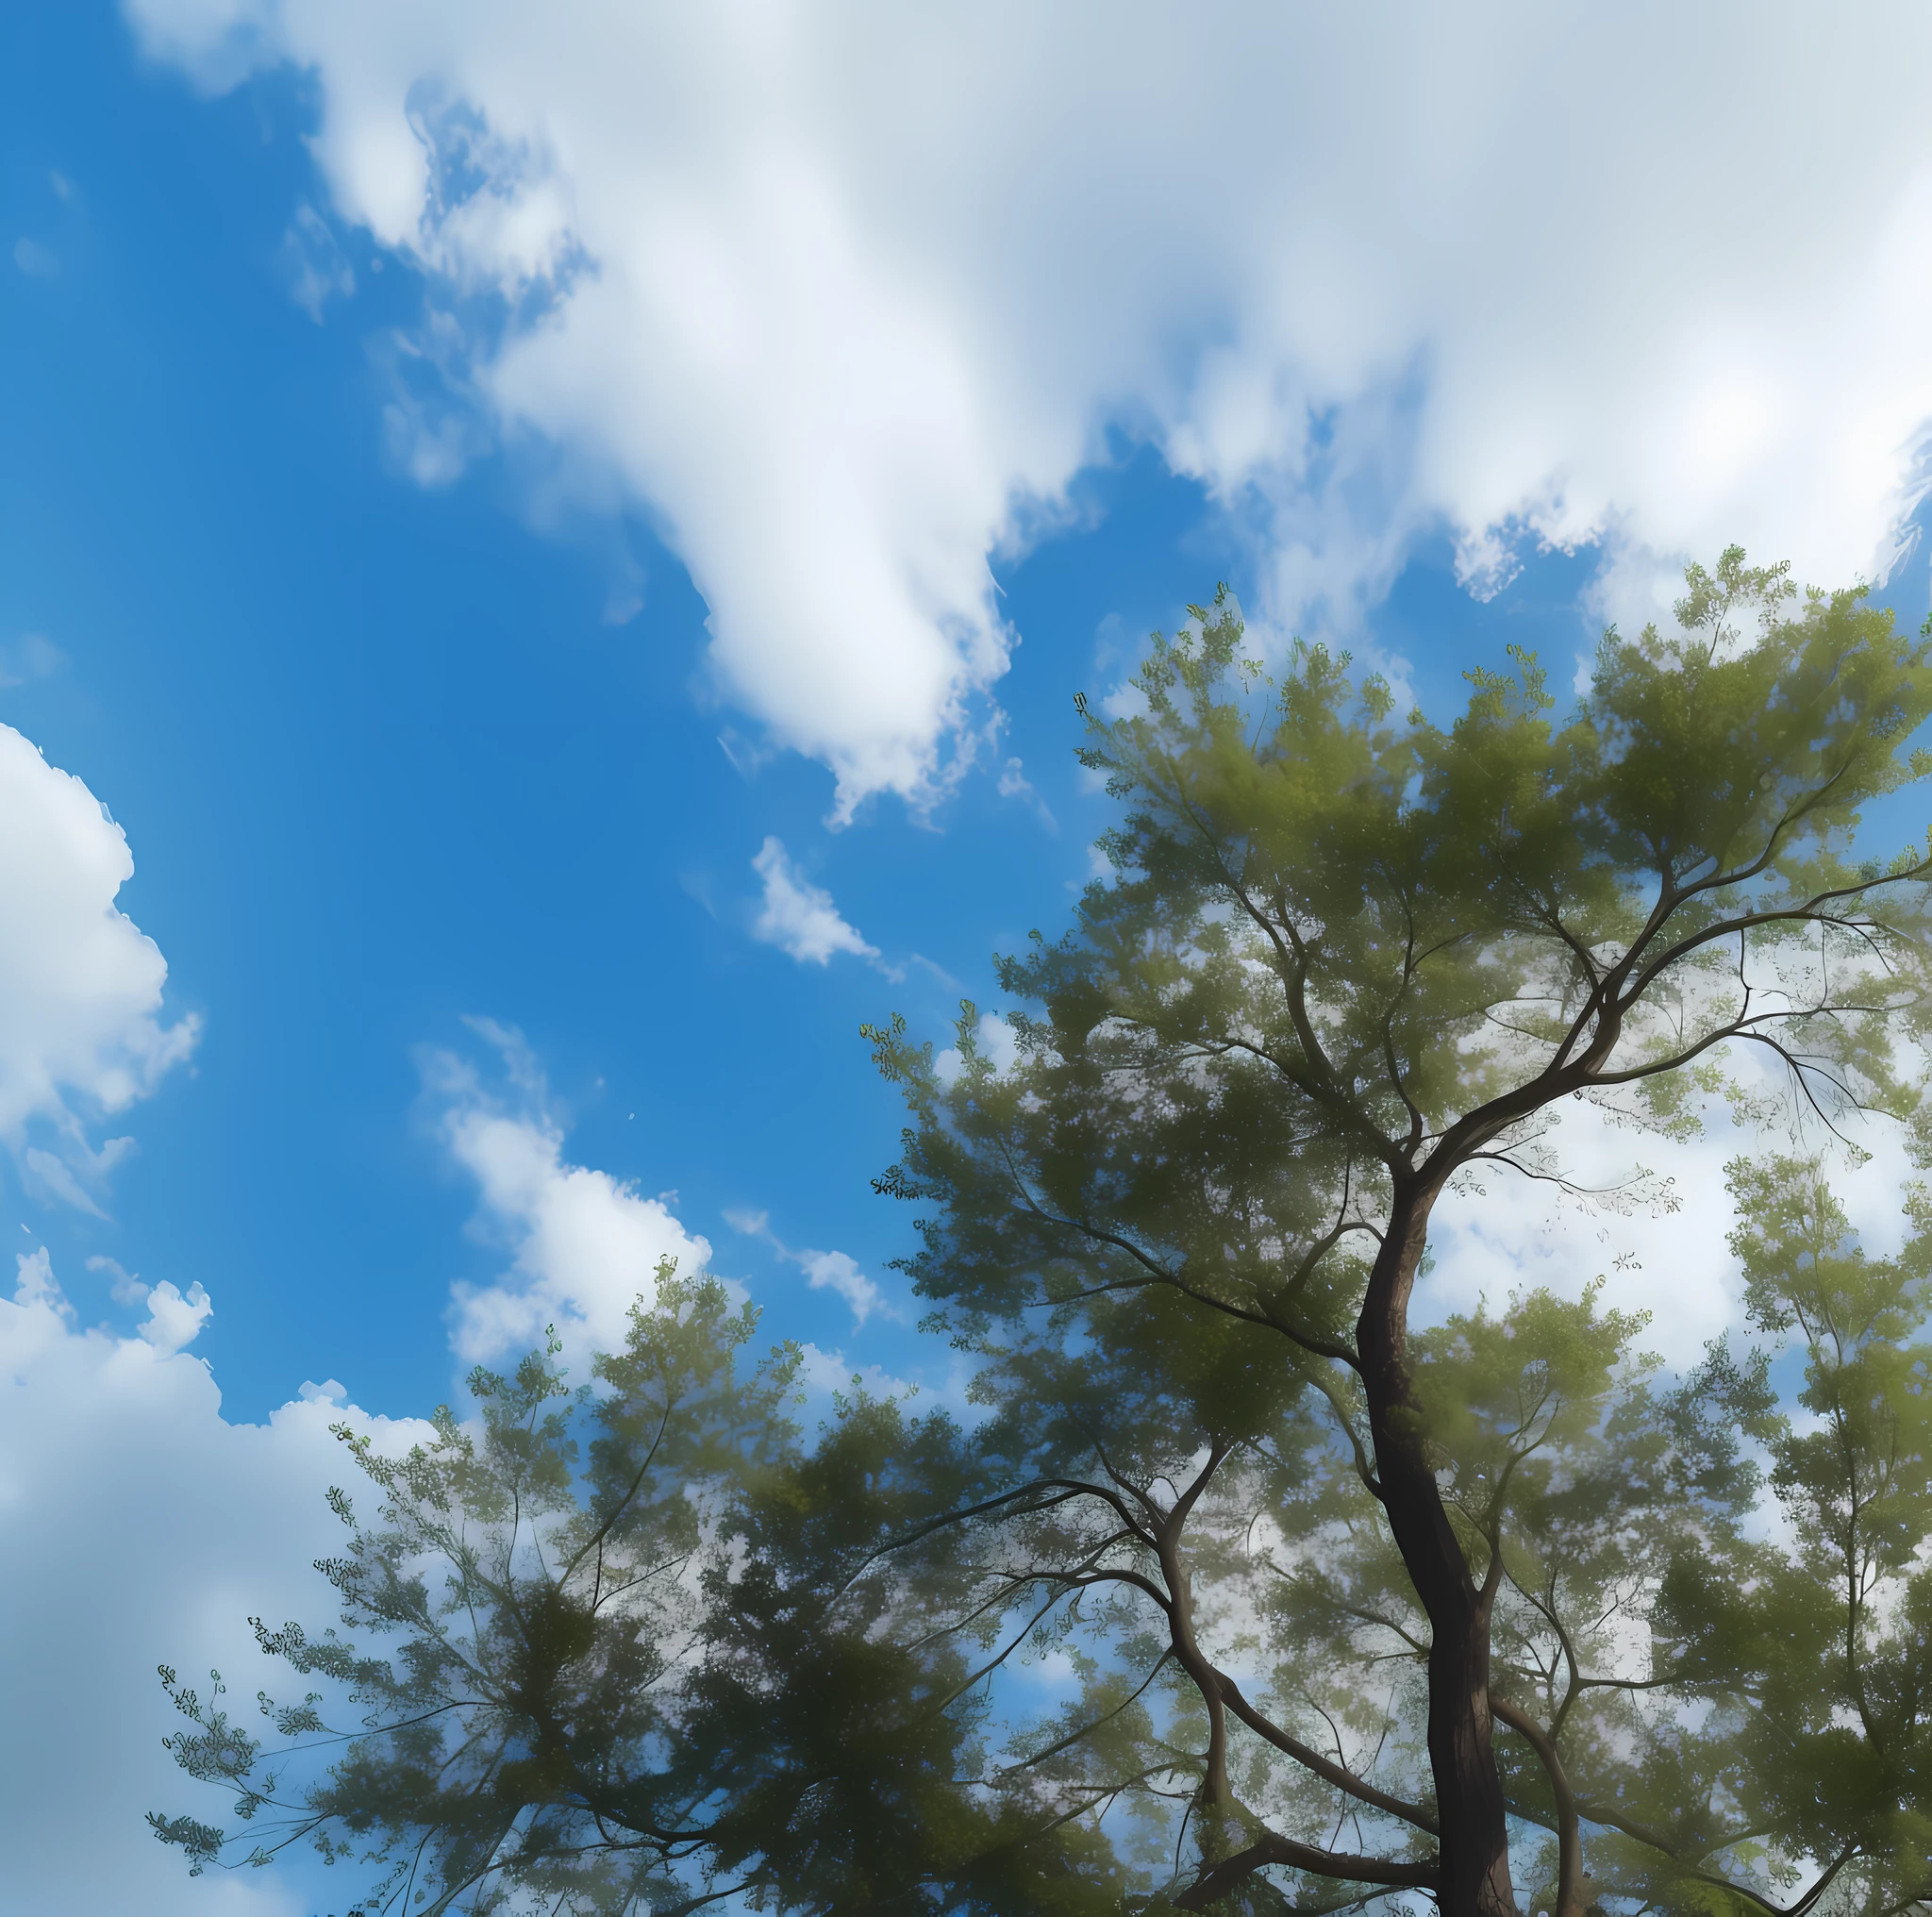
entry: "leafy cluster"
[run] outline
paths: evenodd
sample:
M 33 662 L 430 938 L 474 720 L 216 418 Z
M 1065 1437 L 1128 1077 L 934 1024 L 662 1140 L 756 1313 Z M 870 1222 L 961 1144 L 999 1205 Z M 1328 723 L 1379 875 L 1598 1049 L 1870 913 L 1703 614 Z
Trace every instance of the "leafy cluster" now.
M 192 1725 L 167 1742 L 189 1775 L 231 1789 L 239 1832 L 188 1815 L 149 1818 L 198 1872 L 214 1861 L 261 1865 L 303 1840 L 358 1879 L 349 1917 L 406 1911 L 685 1912 L 731 1897 L 757 1910 L 1102 1910 L 1114 1873 L 1103 1846 L 1077 1830 L 1056 1844 L 957 1790 L 973 1741 L 972 1675 L 959 1655 L 903 1642 L 934 1567 L 905 1552 L 889 1577 L 863 1577 L 882 1538 L 903 1533 L 959 1483 L 958 1435 L 942 1417 L 910 1421 L 898 1405 L 854 1396 L 814 1452 L 798 1444 L 796 1350 L 744 1364 L 757 1316 L 712 1278 L 666 1267 L 632 1311 L 625 1347 L 593 1359 L 594 1383 L 570 1390 L 554 1339 L 508 1376 L 473 1373 L 474 1420 L 438 1410 L 429 1441 L 390 1457 L 347 1425 L 336 1432 L 378 1500 L 373 1524 L 339 1488 L 329 1501 L 352 1534 L 344 1555 L 317 1562 L 341 1597 L 342 1631 L 253 1623 L 261 1650 L 319 1685 L 291 1707 L 258 1693 L 261 1734 L 231 1718 L 219 1673 L 207 1697 L 164 1667 L 161 1680 Z M 354 1729 L 325 1721 L 330 1702 L 360 1711 Z
M 466 1895 L 482 1910 L 512 1886 L 587 1909 L 652 1903 L 705 1846 L 720 1754 L 691 1729 L 683 1672 L 703 1645 L 703 1580 L 715 1570 L 719 1503 L 787 1442 L 795 1354 L 781 1353 L 743 1376 L 737 1359 L 755 1324 L 712 1279 L 679 1277 L 666 1267 L 653 1299 L 634 1307 L 625 1348 L 595 1359 L 596 1386 L 571 1392 L 558 1369 L 556 1341 L 504 1377 L 480 1370 L 469 1380 L 479 1416 L 468 1426 L 440 1409 L 429 1442 L 390 1458 L 346 1425 L 337 1431 L 379 1501 L 375 1524 L 359 1525 L 347 1492 L 330 1498 L 353 1535 L 346 1555 L 318 1564 L 341 1595 L 344 1634 L 254 1625 L 262 1650 L 325 1686 L 291 1710 L 258 1698 L 278 1737 L 341 1752 L 325 1775 L 288 1796 L 289 1763 L 190 1690 L 176 1699 L 196 1728 L 173 1741 L 176 1757 L 192 1775 L 235 1787 L 237 1817 L 269 1834 L 249 1852 L 259 1862 L 299 1837 L 377 1869 L 355 1913 L 417 1907 L 419 1891 L 433 1886 L 437 1909 Z M 225 1833 L 192 1823 L 156 1821 L 199 1865 L 223 1851 Z M 363 1712 L 360 1730 L 333 1732 L 318 1713 L 325 1693 Z

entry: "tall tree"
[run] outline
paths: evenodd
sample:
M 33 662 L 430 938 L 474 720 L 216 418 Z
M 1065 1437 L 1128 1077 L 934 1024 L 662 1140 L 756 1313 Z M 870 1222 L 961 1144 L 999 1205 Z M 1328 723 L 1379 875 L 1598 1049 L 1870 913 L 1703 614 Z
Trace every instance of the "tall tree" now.
M 1225 599 L 1151 654 L 1136 715 L 1091 725 L 1087 755 L 1126 803 L 1071 934 L 1003 965 L 1016 1054 L 1002 1063 L 966 1008 L 953 1060 L 889 1027 L 871 1036 L 913 1111 L 901 1161 L 879 1184 L 923 1206 L 911 1276 L 975 1368 L 963 1423 L 855 1394 L 808 1449 L 792 1426 L 793 1359 L 744 1366 L 751 1324 L 711 1281 L 667 1273 L 584 1396 L 540 1352 L 405 1459 L 358 1453 L 381 1507 L 330 1566 L 352 1638 L 262 1629 L 264 1647 L 356 1699 L 366 1727 L 326 1745 L 324 1693 L 279 1713 L 285 1759 L 167 1674 L 191 1721 L 176 1757 L 238 1793 L 240 1840 L 187 1816 L 156 1821 L 198 1861 L 301 1835 L 369 1854 L 374 1909 L 672 1912 L 721 1902 L 806 1913 L 1317 1913 L 1420 1893 L 1455 1915 L 1534 1908 L 1890 1916 L 1932 1902 L 1932 1352 L 1924 1343 L 1932 1210 L 1918 1193 L 1903 1252 L 1868 1256 L 1834 1193 L 1825 1148 L 1867 1113 L 1932 1140 L 1921 1099 L 1932 864 L 1916 851 L 1882 865 L 1851 848 L 1860 808 L 1926 771 L 1907 742 L 1932 705 L 1927 652 L 1857 593 L 1803 598 L 1735 552 L 1690 580 L 1678 636 L 1606 637 L 1590 689 L 1562 721 L 1531 658 L 1507 677 L 1474 672 L 1466 710 L 1444 731 L 1314 648 L 1274 679 L 1251 663 Z M 1588 1195 L 1568 1183 L 1556 1120 L 1583 1100 L 1670 1142 L 1719 1093 L 1819 1147 L 1732 1165 L 1755 1353 L 1714 1347 L 1690 1377 L 1662 1376 L 1616 1276 L 1410 1326 L 1438 1200 L 1519 1175 L 1605 1204 L 1670 1204 L 1666 1177 Z
M 1037 1535 L 1004 1575 L 1058 1590 L 1135 1590 L 1154 1609 L 1206 1728 L 1195 1819 L 1202 1871 L 1183 1905 L 1206 1905 L 1273 1863 L 1358 1887 L 1425 1886 L 1450 1917 L 1511 1912 L 1509 1772 L 1494 1747 L 1499 1720 L 1536 1751 L 1559 1826 L 1574 1828 L 1575 1796 L 1555 1746 L 1493 1662 L 1507 1567 L 1500 1502 L 1548 1438 L 1519 1383 L 1477 1389 L 1484 1355 L 1525 1336 L 1531 1309 L 1462 1330 L 1462 1365 L 1438 1374 L 1408 1321 L 1436 1204 L 1459 1179 L 1513 1175 L 1562 1182 L 1554 1119 L 1574 1099 L 1669 1134 L 1747 1053 L 1771 1059 L 1778 1096 L 1827 1127 L 1858 1111 L 1910 1118 L 1919 1093 L 1893 1060 L 1924 1022 L 1930 863 L 1922 850 L 1874 862 L 1851 847 L 1861 808 L 1928 770 L 1907 741 L 1932 707 L 1928 649 L 1858 592 L 1805 595 L 1731 549 L 1711 575 L 1692 567 L 1675 634 L 1606 635 L 1575 711 L 1559 720 L 1541 667 L 1519 652 L 1512 675 L 1473 671 L 1467 708 L 1445 730 L 1320 648 L 1298 647 L 1279 678 L 1242 657 L 1242 625 L 1224 596 L 1175 641 L 1156 640 L 1129 717 L 1089 715 L 1085 758 L 1126 808 L 1069 936 L 1001 964 L 1019 1058 L 997 1070 L 961 1024 L 962 1069 L 947 1077 L 897 1024 L 873 1037 L 913 1109 L 903 1159 L 881 1188 L 930 1207 L 910 1272 L 944 1324 L 983 1354 L 1025 1489 L 1005 1494 Z M 1403 1797 L 1262 1711 L 1204 1651 L 1185 1537 L 1229 1477 L 1249 1528 L 1272 1521 L 1301 1565 L 1331 1548 L 1378 1590 L 1396 1562 L 1414 1626 L 1358 1604 L 1423 1659 L 1427 1793 Z M 1409 1834 L 1375 1856 L 1286 1836 L 1245 1809 L 1233 1777 L 1235 1725 L 1337 1796 L 1343 1825 L 1373 1813 Z M 1317 1436 L 1312 1407 L 1344 1446 L 1360 1493 L 1347 1511 L 1292 1512 Z M 1603 1366 L 1614 1313 L 1544 1368 Z M 1565 1839 L 1564 1917 L 1581 1907 L 1574 1839 Z M 1605 1404 L 1603 1390 L 1552 1389 L 1551 1404 Z

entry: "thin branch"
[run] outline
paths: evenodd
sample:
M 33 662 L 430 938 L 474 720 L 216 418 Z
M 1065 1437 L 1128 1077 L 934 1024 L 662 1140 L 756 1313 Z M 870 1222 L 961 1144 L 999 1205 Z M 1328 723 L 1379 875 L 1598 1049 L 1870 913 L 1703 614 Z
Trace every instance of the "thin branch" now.
M 1420 1806 L 1383 1792 L 1280 1728 L 1246 1699 L 1234 1679 L 1216 1670 L 1221 1694 L 1229 1710 L 1252 1732 L 1346 1794 L 1436 1836 L 1440 1827 L 1432 1813 Z

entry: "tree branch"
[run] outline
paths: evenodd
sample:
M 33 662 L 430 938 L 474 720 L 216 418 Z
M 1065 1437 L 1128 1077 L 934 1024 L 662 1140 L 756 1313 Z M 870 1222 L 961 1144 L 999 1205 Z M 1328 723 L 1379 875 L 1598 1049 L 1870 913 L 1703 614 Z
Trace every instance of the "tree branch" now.
M 1441 1877 L 1436 1863 L 1382 1859 L 1327 1851 L 1267 1832 L 1253 1844 L 1205 1873 L 1192 1886 L 1173 1900 L 1178 1909 L 1204 1910 L 1261 1870 L 1276 1864 L 1326 1877 L 1388 1886 L 1436 1889 Z

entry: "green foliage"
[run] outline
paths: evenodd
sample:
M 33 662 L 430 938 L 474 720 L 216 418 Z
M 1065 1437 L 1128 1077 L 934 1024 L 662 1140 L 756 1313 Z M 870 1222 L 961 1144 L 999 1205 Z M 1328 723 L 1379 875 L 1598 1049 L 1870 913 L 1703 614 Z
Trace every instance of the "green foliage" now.
M 1445 1910 L 1510 1906 L 1510 1832 L 1521 1880 L 1575 1917 L 1596 1894 L 1732 1908 L 1774 1895 L 1780 1872 L 1830 1867 L 1789 1789 L 1769 1807 L 1778 1736 L 1824 1737 L 1850 1709 L 1847 1691 L 1820 1703 L 1815 1660 L 1784 1661 L 1781 1683 L 1812 1686 L 1804 1725 L 1779 1716 L 1740 1780 L 1745 1727 L 1769 1722 L 1745 1666 L 1772 1661 L 1773 1570 L 1808 1592 L 1837 1562 L 1820 1544 L 1781 1556 L 1752 1528 L 1761 1522 L 1761 1459 L 1798 1539 L 1840 1540 L 1856 1505 L 1878 1565 L 1874 1507 L 1848 1482 L 1824 1500 L 1819 1475 L 1860 1419 L 1902 1443 L 1919 1294 L 1859 1318 L 1874 1355 L 1821 1373 L 1818 1302 L 1763 1307 L 1759 1322 L 1804 1342 L 1808 1409 L 1838 1420 L 1830 1441 L 1774 1416 L 1766 1358 L 1714 1351 L 1698 1377 L 1666 1390 L 1633 1344 L 1639 1324 L 1615 1309 L 1613 1277 L 1574 1304 L 1541 1292 L 1427 1333 L 1411 1332 L 1433 1207 L 1484 1180 L 1528 1175 L 1574 1200 L 1670 1208 L 1673 1184 L 1639 1171 L 1618 1191 L 1580 1192 L 1557 1155 L 1560 1114 L 1577 1099 L 1635 1130 L 1684 1136 L 1703 1101 L 1727 1092 L 1747 1122 L 1782 1122 L 1826 1137 L 1862 1114 L 1912 1122 L 1927 1001 L 1924 854 L 1874 863 L 1853 846 L 1861 808 L 1924 775 L 1908 742 L 1932 707 L 1927 647 L 1857 592 L 1798 596 L 1782 575 L 1727 552 L 1713 575 L 1692 568 L 1676 637 L 1605 635 L 1589 688 L 1566 719 L 1537 659 L 1470 674 L 1465 709 L 1446 727 L 1298 645 L 1271 677 L 1224 595 L 1174 640 L 1156 639 L 1127 717 L 1088 717 L 1086 761 L 1123 804 L 1067 937 L 1001 962 L 1018 1059 L 1000 1071 L 977 1046 L 975 1008 L 962 1009 L 954 1075 L 895 1024 L 872 1032 L 881 1069 L 904 1090 L 913 1121 L 882 1190 L 921 1205 L 922 1249 L 906 1262 L 932 1318 L 979 1361 L 977 1392 L 1007 1492 L 972 1520 L 974 1600 L 1036 1598 L 1046 1617 L 1077 1620 L 1085 1696 L 1052 1726 L 1052 1778 L 1069 1807 L 1115 1785 L 1143 1798 L 1168 1847 L 1168 1892 L 1190 1906 L 1254 1893 L 1265 1871 L 1305 1908 L 1378 1885 L 1431 1889 Z M 1868 1823 L 1829 1894 L 1869 1900 L 1932 1888 L 1912 1876 L 1913 1843 Z M 1897 1569 L 1926 1536 L 1922 1511 L 1895 1487 L 1888 1537 Z M 1746 1194 L 1768 1244 L 1788 1224 L 1756 1188 Z M 1878 1786 L 1809 1746 L 1844 1794 Z
M 712 1279 L 681 1279 L 666 1266 L 652 1302 L 635 1307 L 625 1349 L 594 1360 L 595 1386 L 568 1390 L 554 1342 L 506 1378 L 480 1370 L 469 1380 L 479 1415 L 471 1425 L 440 1409 L 429 1442 L 392 1459 L 346 1426 L 337 1431 L 379 1502 L 375 1524 L 359 1526 L 344 1492 L 330 1501 L 353 1533 L 345 1555 L 318 1564 L 340 1592 L 345 1634 L 255 1625 L 262 1649 L 363 1713 L 361 1730 L 329 1731 L 317 1712 L 323 1692 L 291 1710 L 258 1699 L 278 1736 L 338 1754 L 327 1771 L 290 1795 L 291 1756 L 273 1756 L 190 1691 L 175 1694 L 195 1727 L 172 1744 L 190 1775 L 232 1785 L 243 1824 L 273 1823 L 274 1836 L 249 1853 L 257 1862 L 300 1836 L 374 1870 L 375 1887 L 353 1910 L 495 1909 L 514 1892 L 536 1891 L 560 1910 L 681 1902 L 677 1867 L 702 1846 L 712 1758 L 687 1731 L 687 1672 L 703 1646 L 701 1591 L 724 1547 L 716 1527 L 724 1500 L 788 1446 L 795 1354 L 784 1353 L 742 1375 L 738 1358 L 755 1325 Z M 187 1820 L 153 1821 L 200 1866 L 224 1850 L 223 1834 Z
M 963 1007 L 954 1070 L 893 1022 L 868 1034 L 911 1110 L 902 1156 L 878 1189 L 919 1204 L 914 1284 L 974 1371 L 966 1422 L 856 1393 L 808 1447 L 791 1425 L 795 1358 L 743 1367 L 752 1325 L 713 1282 L 669 1274 L 582 1393 L 540 1354 L 402 1460 L 350 1441 L 380 1510 L 329 1563 L 350 1634 L 258 1633 L 321 1692 L 264 1711 L 298 1753 L 280 1757 L 164 1672 L 192 1728 L 173 1742 L 185 1770 L 236 1792 L 240 1839 L 187 1817 L 154 1821 L 194 1866 L 307 1836 L 379 1875 L 361 1909 L 764 1910 L 999 1913 L 1319 1912 L 1431 1898 L 1443 1912 L 1586 1911 L 1891 1915 L 1932 1900 L 1931 1410 L 1932 1200 L 1914 1194 L 1907 1249 L 1887 1259 L 1859 1247 L 1828 1175 L 1854 1123 L 1898 1123 L 1932 1161 L 1922 1093 L 1932 864 L 1917 850 L 1875 863 L 1853 842 L 1862 809 L 1929 770 L 1909 742 L 1932 708 L 1932 641 L 1906 638 L 1858 592 L 1804 594 L 1735 551 L 1689 576 L 1676 635 L 1604 636 L 1590 686 L 1565 717 L 1534 657 L 1472 674 L 1462 712 L 1440 726 L 1318 646 L 1262 671 L 1225 596 L 1151 650 L 1127 717 L 1089 721 L 1084 753 L 1123 808 L 1070 933 L 1000 962 L 1018 1056 L 997 1066 Z M 1690 1377 L 1666 1376 L 1608 1274 L 1411 1326 L 1438 1201 L 1518 1176 L 1600 1209 L 1674 1205 L 1668 1175 L 1587 1192 L 1565 1172 L 1559 1119 L 1584 1101 L 1666 1151 L 1715 1099 L 1792 1145 L 1731 1166 L 1755 1348 L 1712 1347 Z M 368 1714 L 332 1745 L 323 1719 L 341 1696 Z
M 317 1563 L 341 1595 L 343 1631 L 254 1625 L 262 1650 L 322 1686 L 292 1707 L 257 1698 L 278 1747 L 229 1721 L 219 1676 L 207 1699 L 163 1668 L 162 1681 L 191 1726 L 167 1742 L 188 1775 L 232 1791 L 239 1835 L 189 1816 L 151 1816 L 157 1836 L 185 1852 L 194 1874 L 215 1861 L 263 1864 L 305 1839 L 364 1884 L 349 1917 L 393 1911 L 682 1912 L 733 1894 L 752 1909 L 1086 1913 L 1111 1909 L 1112 1864 L 1091 1832 L 1054 1833 L 958 1784 L 974 1726 L 970 1676 L 958 1656 L 901 1643 L 897 1631 L 942 1570 L 939 1547 L 867 1577 L 878 1545 L 958 1489 L 958 1436 L 942 1418 L 910 1420 L 899 1405 L 852 1397 L 810 1454 L 798 1446 L 795 1350 L 744 1366 L 756 1319 L 710 1277 L 680 1278 L 667 1264 L 620 1351 L 594 1359 L 592 1385 L 568 1388 L 554 1340 L 507 1376 L 473 1374 L 474 1421 L 439 1409 L 430 1440 L 392 1458 L 345 1425 L 337 1431 L 378 1502 L 370 1525 L 341 1488 L 329 1501 L 352 1534 L 344 1555 Z M 332 1728 L 324 1708 L 359 1711 L 359 1725 Z
M 1675 1669 L 1687 1690 L 1708 1696 L 1727 1747 L 1722 1775 L 1731 1825 L 1757 1831 L 1783 1857 L 1842 1864 L 1841 1900 L 1873 1909 L 1923 1900 L 1932 1883 L 1927 1837 L 1932 1827 L 1932 1568 L 1924 1561 L 1932 1525 L 1932 1346 L 1924 1342 L 1932 1218 L 1923 1191 L 1912 1194 L 1913 1233 L 1899 1258 L 1871 1259 L 1858 1245 L 1817 1160 L 1780 1159 L 1731 1167 L 1743 1223 L 1735 1237 L 1754 1323 L 1804 1356 L 1796 1412 L 1759 1418 L 1779 1523 L 1771 1538 L 1675 1560 L 1661 1587 L 1661 1625 L 1675 1639 Z

